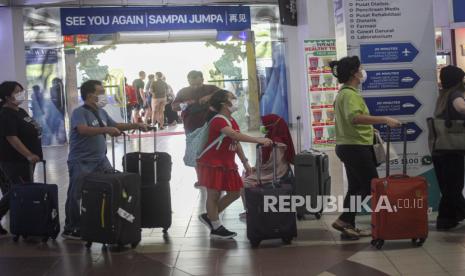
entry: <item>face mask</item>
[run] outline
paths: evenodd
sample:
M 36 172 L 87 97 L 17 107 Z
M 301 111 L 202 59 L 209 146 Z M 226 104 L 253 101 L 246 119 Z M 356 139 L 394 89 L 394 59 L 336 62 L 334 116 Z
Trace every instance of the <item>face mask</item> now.
M 238 108 L 239 104 L 237 100 L 235 99 L 236 100 L 231 100 L 231 104 L 233 105 L 228 107 L 228 108 L 231 113 L 232 113 L 238 110 Z
M 362 84 L 363 83 L 367 80 L 367 73 L 364 69 L 361 71 L 362 75 L 362 79 L 360 80 Z
M 102 108 L 106 106 L 108 102 L 107 96 L 105 95 L 98 95 L 98 99 L 97 104 L 98 107 Z
M 26 100 L 26 94 L 25 92 L 21 92 L 19 93 L 18 93 L 14 96 L 15 100 L 18 105 L 22 103 Z
M 261 125 L 263 126 L 260 126 L 260 132 L 265 135 L 268 134 L 268 131 L 265 126 Z

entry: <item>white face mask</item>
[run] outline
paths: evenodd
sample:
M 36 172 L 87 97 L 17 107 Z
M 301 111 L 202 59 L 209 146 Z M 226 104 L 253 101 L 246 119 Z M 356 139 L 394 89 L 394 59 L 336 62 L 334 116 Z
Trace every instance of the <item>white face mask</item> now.
M 362 69 L 361 71 L 362 75 L 362 79 L 360 79 L 361 83 L 364 83 L 367 79 L 367 74 L 366 70 Z
M 105 107 L 108 103 L 108 100 L 106 95 L 98 95 L 98 98 L 97 105 L 100 109 L 101 108 Z
M 238 100 L 236 99 L 232 100 L 231 99 L 231 104 L 233 105 L 228 107 L 228 108 L 231 113 L 233 113 L 237 111 L 239 106 Z
M 18 93 L 14 96 L 16 103 L 19 104 L 23 103 L 26 99 L 26 93 L 27 92 L 23 91 L 19 93 Z

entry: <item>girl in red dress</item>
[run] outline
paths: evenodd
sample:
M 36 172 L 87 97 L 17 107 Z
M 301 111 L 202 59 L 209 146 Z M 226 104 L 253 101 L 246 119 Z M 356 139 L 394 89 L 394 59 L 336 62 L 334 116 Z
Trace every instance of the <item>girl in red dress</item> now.
M 238 103 L 236 97 L 230 92 L 221 90 L 214 93 L 210 100 L 210 108 L 216 111 L 209 114 L 208 121 L 210 122 L 207 146 L 217 139 L 221 134 L 226 135 L 218 148 L 217 144 L 207 151 L 198 161 L 197 166 L 199 174 L 199 182 L 203 186 L 207 188 L 207 199 L 206 206 L 207 212 L 199 216 L 200 221 L 211 229 L 211 238 L 227 239 L 235 237 L 237 234 L 226 229 L 221 223 L 219 218 L 219 214 L 239 197 L 243 183 L 238 171 L 238 167 L 235 162 L 236 152 L 248 173 L 252 170 L 239 142 L 245 142 L 262 144 L 269 147 L 273 142 L 267 138 L 252 137 L 241 133 L 238 125 L 230 115 L 238 109 Z M 226 191 L 225 195 L 221 197 L 221 191 Z

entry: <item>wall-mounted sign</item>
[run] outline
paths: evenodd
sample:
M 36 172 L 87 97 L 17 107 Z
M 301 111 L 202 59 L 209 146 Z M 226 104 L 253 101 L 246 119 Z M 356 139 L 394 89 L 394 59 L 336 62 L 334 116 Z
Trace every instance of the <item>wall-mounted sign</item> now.
M 374 116 L 389 116 L 410 115 L 414 115 L 422 105 L 414 96 L 391 96 L 389 97 L 364 97 L 365 101 L 370 111 L 370 114 Z
M 362 64 L 379 63 L 388 63 L 407 62 L 411 62 L 415 59 L 419 52 L 411 43 L 384 43 L 380 44 L 361 44 L 360 46 L 361 58 Z
M 107 8 L 61 8 L 61 27 L 63 35 L 80 34 L 107 34 L 119 32 L 142 31 L 190 30 L 209 29 L 215 29 L 219 31 L 237 31 L 250 29 L 251 25 L 250 12 L 250 8 L 245 6 L 195 6 L 183 7 L 180 6 L 176 7 L 143 7 Z
M 420 79 L 420 77 L 411 69 L 400 69 L 398 70 L 367 70 L 367 80 L 362 84 L 363 90 L 379 90 L 402 89 L 413 89 Z

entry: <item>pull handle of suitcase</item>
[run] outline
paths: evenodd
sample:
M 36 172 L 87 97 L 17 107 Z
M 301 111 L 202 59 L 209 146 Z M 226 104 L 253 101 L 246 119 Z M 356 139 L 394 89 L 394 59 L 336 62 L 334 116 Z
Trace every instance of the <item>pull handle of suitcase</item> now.
M 277 177 L 277 144 L 273 142 L 272 149 L 272 154 L 273 170 L 272 175 L 273 173 L 272 183 L 271 183 L 273 188 L 275 188 L 279 185 Z M 259 144 L 257 144 L 256 149 L 256 154 L 257 158 L 256 159 L 256 165 L 257 181 L 260 186 L 262 186 L 261 175 L 262 155 L 262 150 L 263 146 Z
M 301 138 L 302 133 L 301 135 L 301 116 L 297 116 L 296 118 L 297 122 L 297 150 L 299 153 L 302 152 Z
M 153 148 L 154 158 L 153 162 L 154 168 L 154 176 L 155 182 L 157 179 L 157 157 L 155 153 L 156 153 L 157 149 L 157 139 L 156 134 L 157 128 L 155 127 L 147 127 L 148 131 L 153 131 Z M 142 177 L 142 159 L 141 152 L 142 148 L 141 144 L 142 136 L 142 129 L 139 129 L 138 146 L 139 158 L 138 163 L 139 173 Z
M 47 184 L 46 167 L 46 160 L 41 160 L 36 163 L 37 164 L 42 163 L 43 170 L 43 174 L 44 184 Z M 31 182 L 34 182 L 34 164 L 32 163 L 30 163 L 29 167 L 29 171 Z
M 402 175 L 391 176 L 390 173 L 390 156 L 391 136 L 391 127 L 387 126 L 387 130 L 386 149 L 386 178 L 403 178 L 407 176 L 407 142 L 408 144 L 407 137 L 407 124 L 403 123 L 405 124 L 402 124 L 401 129 L 403 140 L 403 149 L 402 160 L 403 170 Z
M 123 149 L 124 151 L 123 156 L 124 160 L 123 165 L 124 163 L 123 172 L 125 172 L 127 171 L 127 150 L 126 135 L 128 135 L 124 132 L 121 132 L 123 137 Z M 115 137 L 111 137 L 111 141 L 112 157 L 112 162 L 113 170 L 116 171 L 116 166 L 115 143 Z

